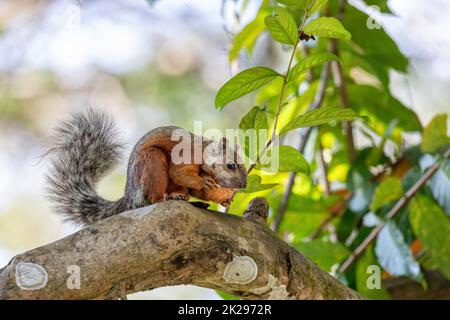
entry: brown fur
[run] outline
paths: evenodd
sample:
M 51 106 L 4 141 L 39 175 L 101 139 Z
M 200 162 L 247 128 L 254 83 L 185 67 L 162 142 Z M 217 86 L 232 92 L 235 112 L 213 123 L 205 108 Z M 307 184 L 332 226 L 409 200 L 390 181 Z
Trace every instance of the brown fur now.
M 149 202 L 152 203 L 158 202 L 164 199 L 169 185 L 168 172 L 168 164 L 166 154 L 160 149 L 155 147 L 145 148 L 145 152 L 140 152 L 138 156 L 138 162 L 140 174 L 140 182 L 144 187 L 144 195 Z
M 144 197 L 151 203 L 159 202 L 168 199 L 188 199 L 191 195 L 205 201 L 211 201 L 222 204 L 228 205 L 232 198 L 235 189 L 221 187 L 219 182 L 215 181 L 211 175 L 202 170 L 202 165 L 196 164 L 174 164 L 171 160 L 171 150 L 180 142 L 171 140 L 173 130 L 172 126 L 167 128 L 162 128 L 153 134 L 148 136 L 137 151 L 137 164 L 139 168 L 138 172 L 140 184 L 144 186 Z M 218 170 L 223 170 L 223 166 L 218 165 L 215 173 L 222 177 L 222 173 Z M 238 172 L 235 180 L 239 183 L 242 181 L 241 177 Z M 202 141 L 202 150 L 210 143 Z M 194 146 L 192 146 L 191 153 L 193 155 Z

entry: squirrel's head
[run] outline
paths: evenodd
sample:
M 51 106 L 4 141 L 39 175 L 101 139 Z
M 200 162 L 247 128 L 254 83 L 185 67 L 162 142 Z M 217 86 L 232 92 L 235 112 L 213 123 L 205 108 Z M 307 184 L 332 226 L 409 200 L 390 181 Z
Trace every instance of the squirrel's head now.
M 246 170 L 243 164 L 242 158 L 238 154 L 238 145 L 231 145 L 225 137 L 223 139 L 209 143 L 204 149 L 202 169 L 214 178 L 214 179 L 221 187 L 235 189 L 244 188 L 246 187 L 247 177 Z

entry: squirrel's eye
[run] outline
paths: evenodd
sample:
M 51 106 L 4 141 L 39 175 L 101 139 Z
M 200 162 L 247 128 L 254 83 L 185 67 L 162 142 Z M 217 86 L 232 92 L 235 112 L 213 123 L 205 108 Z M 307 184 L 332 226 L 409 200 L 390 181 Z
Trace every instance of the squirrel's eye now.
M 235 170 L 236 169 L 236 165 L 233 163 L 230 163 L 226 164 L 227 169 L 231 170 Z

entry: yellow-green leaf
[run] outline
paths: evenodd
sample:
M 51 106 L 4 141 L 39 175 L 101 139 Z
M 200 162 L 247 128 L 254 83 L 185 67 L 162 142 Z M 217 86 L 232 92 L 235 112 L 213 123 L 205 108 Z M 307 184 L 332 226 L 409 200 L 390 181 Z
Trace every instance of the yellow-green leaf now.
M 240 136 L 241 146 L 243 145 L 245 154 L 248 158 L 252 160 L 256 160 L 261 151 L 264 147 L 267 137 L 268 121 L 266 113 L 257 106 L 254 106 L 241 120 L 239 126 L 243 131 Z
M 238 57 L 239 53 L 243 48 L 251 50 L 260 34 L 266 29 L 264 22 L 264 14 L 258 13 L 257 17 L 251 22 L 246 25 L 240 32 L 236 34 L 233 40 L 229 53 L 229 61 L 233 61 Z
M 296 23 L 294 18 L 288 10 L 277 6 L 274 10 L 274 14 L 265 18 L 265 23 L 273 39 L 279 42 L 284 44 L 295 45 L 298 41 L 298 32 Z
M 387 204 L 402 197 L 404 193 L 401 181 L 399 178 L 394 177 L 390 177 L 385 180 L 379 184 L 375 191 L 370 208 L 370 210 L 374 212 L 383 207 Z
M 304 31 L 307 35 L 311 35 L 323 37 L 340 39 L 347 40 L 351 39 L 351 34 L 346 30 L 340 21 L 335 18 L 331 17 L 322 17 L 315 19 L 310 22 L 305 26 Z
M 310 168 L 309 164 L 303 156 L 298 150 L 293 147 L 285 145 L 276 146 L 268 150 L 265 155 L 261 158 L 261 162 L 257 166 L 258 169 L 262 169 L 266 171 L 273 172 L 298 172 L 306 174 L 310 174 Z M 274 160 L 269 162 L 269 159 Z
M 294 129 L 305 127 L 315 126 L 324 124 L 329 123 L 335 121 L 349 121 L 354 120 L 359 117 L 353 110 L 346 108 L 326 107 L 328 108 L 318 108 L 307 112 L 297 117 L 285 125 L 280 132 L 280 136 L 285 134 L 290 131 Z
M 280 184 L 262 184 L 261 182 L 262 180 L 260 176 L 256 175 L 249 175 L 247 178 L 247 185 L 245 189 L 244 190 L 240 190 L 237 192 L 246 193 L 253 193 L 268 190 L 278 186 Z
M 244 130 L 253 129 L 268 129 L 268 121 L 266 113 L 258 106 L 254 106 L 241 120 L 239 126 L 239 128 Z
M 315 0 L 315 1 L 310 11 L 310 15 L 311 14 L 318 10 L 328 2 L 328 0 Z
M 447 135 L 447 114 L 440 114 L 435 116 L 425 128 L 423 134 L 423 138 L 421 146 L 421 150 L 424 152 L 431 153 L 438 151 L 442 147 L 450 143 L 450 139 Z

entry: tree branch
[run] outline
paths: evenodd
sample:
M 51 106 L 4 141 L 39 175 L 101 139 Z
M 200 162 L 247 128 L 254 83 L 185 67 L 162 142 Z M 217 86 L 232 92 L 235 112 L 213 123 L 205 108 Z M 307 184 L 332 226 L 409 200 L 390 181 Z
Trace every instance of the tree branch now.
M 266 225 L 235 216 L 197 208 L 185 202 L 173 200 L 119 214 L 93 224 L 65 238 L 16 256 L 0 272 L 0 299 L 114 299 L 131 293 L 169 285 L 190 284 L 221 290 L 249 299 L 360 299 L 359 295 L 319 268 L 276 236 Z M 80 289 L 69 289 L 70 267 L 80 270 Z
M 439 271 L 424 271 L 424 275 L 427 285 L 427 289 L 424 289 L 420 284 L 415 281 L 405 277 L 389 278 L 383 281 L 386 288 L 391 298 L 395 300 L 450 300 L 450 281 L 445 278 Z

